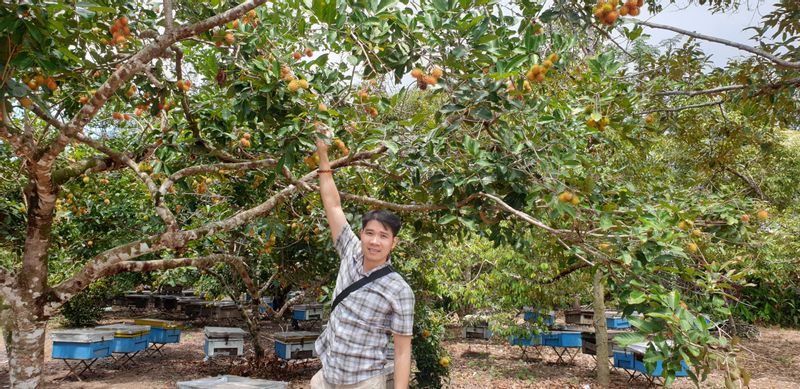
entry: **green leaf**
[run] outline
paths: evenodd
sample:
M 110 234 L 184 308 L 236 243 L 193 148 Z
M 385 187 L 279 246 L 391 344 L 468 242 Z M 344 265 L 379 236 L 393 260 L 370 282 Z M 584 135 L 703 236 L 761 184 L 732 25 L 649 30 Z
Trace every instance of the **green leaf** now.
M 449 215 L 442 216 L 438 221 L 439 224 L 444 225 L 449 224 L 458 220 L 458 217 L 452 214 L 447 214 Z
M 639 333 L 622 333 L 615 336 L 613 340 L 616 344 L 623 348 L 633 344 L 645 342 L 647 337 Z

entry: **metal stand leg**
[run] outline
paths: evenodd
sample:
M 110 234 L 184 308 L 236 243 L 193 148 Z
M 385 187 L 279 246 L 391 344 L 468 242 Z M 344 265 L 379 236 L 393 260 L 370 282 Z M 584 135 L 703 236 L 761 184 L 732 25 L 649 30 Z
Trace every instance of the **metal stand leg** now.
M 78 362 L 74 364 L 70 364 L 68 359 L 62 359 L 67 366 L 69 371 L 65 376 L 60 379 L 65 379 L 71 375 L 75 377 L 79 381 L 83 381 L 79 376 L 88 370 L 92 374 L 91 366 L 98 360 L 96 359 L 92 359 L 87 364 L 86 360 L 78 360 Z M 75 371 L 80 368 L 80 367 L 84 367 L 78 372 Z

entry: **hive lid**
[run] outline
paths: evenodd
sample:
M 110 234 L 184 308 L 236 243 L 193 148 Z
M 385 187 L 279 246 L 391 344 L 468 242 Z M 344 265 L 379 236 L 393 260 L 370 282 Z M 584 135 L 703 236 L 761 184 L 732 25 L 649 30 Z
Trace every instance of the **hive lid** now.
M 299 305 L 295 305 L 291 308 L 294 310 L 310 310 L 321 309 L 323 308 L 323 304 L 303 304 Z
M 177 382 L 178 389 L 288 389 L 288 383 L 281 381 L 273 381 L 243 377 L 231 375 L 226 375 L 222 376 L 204 378 L 191 381 Z
M 143 319 L 135 319 L 134 324 L 138 325 L 142 325 L 149 326 L 153 328 L 172 329 L 180 329 L 180 323 L 174 321 L 159 319 L 155 319 L 145 318 Z
M 209 338 L 244 338 L 247 332 L 237 327 L 205 327 L 204 332 L 205 336 Z
M 95 326 L 96 329 L 110 330 L 114 330 L 114 336 L 120 337 L 121 336 L 127 336 L 132 337 L 141 336 L 150 333 L 150 326 L 146 325 L 128 324 L 110 324 L 112 325 Z
M 285 332 L 277 332 L 273 334 L 276 340 L 279 340 L 285 343 L 290 342 L 314 341 L 318 338 L 320 334 L 316 332 L 304 331 L 289 331 Z
M 64 329 L 51 331 L 50 335 L 52 340 L 56 342 L 92 343 L 104 341 L 113 339 L 114 335 L 114 331 L 112 330 L 85 328 L 76 328 L 74 329 Z

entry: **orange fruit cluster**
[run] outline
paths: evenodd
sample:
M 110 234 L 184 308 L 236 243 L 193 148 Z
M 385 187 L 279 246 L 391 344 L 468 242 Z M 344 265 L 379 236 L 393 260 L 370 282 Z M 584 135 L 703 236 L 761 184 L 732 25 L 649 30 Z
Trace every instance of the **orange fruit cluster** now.
M 309 84 L 307 80 L 303 79 L 292 79 L 288 84 L 287 88 L 291 92 L 295 92 L 300 89 L 307 89 L 309 88 Z
M 439 80 L 443 75 L 443 71 L 439 66 L 434 66 L 430 74 L 426 74 L 422 69 L 416 68 L 411 71 L 410 75 L 417 80 L 417 84 L 419 89 L 423 90 L 427 89 L 428 85 L 437 85 Z
M 643 6 L 644 0 L 627 0 L 623 6 L 619 10 L 620 16 L 625 16 L 629 15 L 634 17 L 640 15 L 640 8 Z
M 587 121 L 586 123 L 588 127 L 592 128 L 596 128 L 600 130 L 601 131 L 603 131 L 610 122 L 610 121 L 607 116 L 602 116 L 600 120 L 594 120 L 596 119 L 590 117 Z
M 126 16 L 122 16 L 114 22 L 110 28 L 110 31 L 112 35 L 112 40 L 108 43 L 121 45 L 125 43 L 131 34 L 129 27 L 129 21 Z
M 52 91 L 56 90 L 58 87 L 58 85 L 54 78 L 50 77 L 45 78 L 43 75 L 39 74 L 29 79 L 27 77 L 22 79 L 31 91 L 36 91 L 40 87 L 46 87 Z
M 350 151 L 348 147 L 346 145 L 342 140 L 337 138 L 333 142 L 334 144 L 344 156 L 345 156 L 349 155 Z
M 182 79 L 176 81 L 176 87 L 180 90 L 184 91 L 185 92 L 190 90 L 191 86 L 191 81 L 187 80 L 182 80 Z
M 126 121 L 131 119 L 131 116 L 129 114 L 125 113 L 125 114 L 118 112 L 113 112 L 112 115 L 112 117 L 114 120 L 121 121 L 125 120 Z
M 242 19 L 242 20 L 245 24 L 249 24 L 255 27 L 258 25 L 258 21 L 257 17 L 256 12 L 255 10 L 251 10 L 247 12 L 247 13 Z
M 609 26 L 613 26 L 620 15 L 618 8 L 619 0 L 598 0 L 598 1 L 593 10 L 593 14 L 598 20 L 600 22 Z
M 553 65 L 559 60 L 558 54 L 552 53 L 540 64 L 533 64 L 526 74 L 526 78 L 530 81 L 544 81 L 546 74 Z

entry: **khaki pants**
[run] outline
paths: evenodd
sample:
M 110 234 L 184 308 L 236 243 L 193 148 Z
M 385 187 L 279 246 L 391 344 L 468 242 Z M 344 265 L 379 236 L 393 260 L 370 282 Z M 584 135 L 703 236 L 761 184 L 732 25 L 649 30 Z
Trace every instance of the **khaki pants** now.
M 386 380 L 386 376 L 382 375 L 379 375 L 354 384 L 331 384 L 325 381 L 322 370 L 320 370 L 311 378 L 310 385 L 311 389 L 387 389 Z

